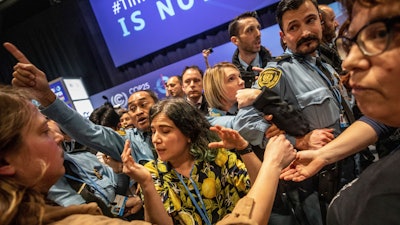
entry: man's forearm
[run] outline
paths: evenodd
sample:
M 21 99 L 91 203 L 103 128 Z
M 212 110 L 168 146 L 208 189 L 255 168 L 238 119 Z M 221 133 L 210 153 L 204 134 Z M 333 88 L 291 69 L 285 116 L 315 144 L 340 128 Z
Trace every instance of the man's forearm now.
M 83 118 L 79 113 L 69 107 L 59 100 L 57 100 L 40 111 L 45 115 L 57 122 L 63 130 L 70 136 L 80 143 L 94 149 L 102 152 L 110 156 L 114 159 L 120 161 L 120 155 L 124 146 L 124 139 L 117 133 L 110 128 L 108 128 L 98 125 L 94 124 L 87 119 Z

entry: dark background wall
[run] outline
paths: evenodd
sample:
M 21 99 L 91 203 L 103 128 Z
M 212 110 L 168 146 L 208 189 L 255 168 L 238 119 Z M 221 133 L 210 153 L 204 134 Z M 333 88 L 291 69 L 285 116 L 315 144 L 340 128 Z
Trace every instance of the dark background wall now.
M 151 54 L 115 69 L 88 0 L 5 0 L 18 2 L 2 10 L 0 4 L 0 42 L 10 41 L 22 50 L 35 65 L 46 73 L 49 81 L 59 77 L 72 78 L 81 77 L 89 95 L 97 93 L 178 61 L 194 55 L 200 53 L 202 49 L 223 44 L 229 41 L 227 30 L 227 23 L 222 25 Z M 10 84 L 12 77 L 12 68 L 16 61 L 4 49 L 0 47 L 0 83 Z M 276 4 L 258 11 L 262 27 L 267 27 L 275 23 Z M 320 4 L 327 4 L 334 1 L 319 1 Z M 198 64 L 205 64 L 201 60 Z

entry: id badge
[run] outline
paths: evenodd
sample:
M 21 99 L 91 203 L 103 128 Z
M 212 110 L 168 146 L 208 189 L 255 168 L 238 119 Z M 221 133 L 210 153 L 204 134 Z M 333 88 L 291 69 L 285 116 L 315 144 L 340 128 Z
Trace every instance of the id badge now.
M 116 216 L 122 217 L 124 213 L 126 202 L 128 198 L 127 196 L 119 195 L 117 194 L 113 203 L 112 204 L 111 209 L 111 213 Z
M 347 118 L 343 112 L 340 114 L 340 126 L 342 129 L 347 128 L 350 124 Z

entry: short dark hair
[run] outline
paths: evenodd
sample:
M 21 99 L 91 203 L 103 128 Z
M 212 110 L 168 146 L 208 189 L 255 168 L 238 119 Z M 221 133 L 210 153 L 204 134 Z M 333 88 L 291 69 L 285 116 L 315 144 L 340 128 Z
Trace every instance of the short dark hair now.
M 186 71 L 190 69 L 193 69 L 198 71 L 201 75 L 202 78 L 203 76 L 203 72 L 197 65 L 194 65 L 190 66 L 186 66 L 182 72 L 181 77 L 182 80 L 183 78 L 183 76 Z
M 282 18 L 285 12 L 289 11 L 290 10 L 295 10 L 297 9 L 303 4 L 307 1 L 311 1 L 318 11 L 319 11 L 318 4 L 316 0 L 281 0 L 278 5 L 277 8 L 276 13 L 276 17 L 277 23 L 278 23 L 281 30 L 282 31 L 283 31 Z
M 157 103 L 159 100 L 156 93 L 153 91 L 149 89 L 145 89 L 147 90 L 140 90 L 133 93 L 141 92 L 145 92 L 148 93 L 150 97 L 154 100 L 154 103 Z
M 173 75 L 175 76 L 171 76 L 169 79 L 176 77 L 181 85 L 182 85 L 182 76 L 178 75 Z
M 254 18 L 258 20 L 258 17 L 256 12 L 254 11 L 250 12 L 250 11 L 243 13 L 233 19 L 230 23 L 228 27 L 229 36 L 231 37 L 234 36 L 238 36 L 239 34 L 239 21 L 246 18 L 250 18 L 250 17 Z
M 117 128 L 120 118 L 120 117 L 116 112 L 111 104 L 107 102 L 103 105 L 97 108 L 90 114 L 89 119 L 91 121 L 96 124 L 112 128 L 114 129 Z

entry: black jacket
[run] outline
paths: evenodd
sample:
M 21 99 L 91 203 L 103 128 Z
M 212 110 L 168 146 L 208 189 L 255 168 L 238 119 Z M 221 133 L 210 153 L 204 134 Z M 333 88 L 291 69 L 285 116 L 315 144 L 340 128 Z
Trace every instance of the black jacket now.
M 342 71 L 342 66 L 341 68 L 342 61 L 339 56 L 337 51 L 334 46 L 332 47 L 325 43 L 321 43 L 320 46 L 319 51 L 322 61 L 330 65 L 334 68 L 336 72 L 340 74 Z
M 249 71 L 253 72 L 250 65 L 249 67 L 251 68 L 244 68 L 243 67 L 240 62 L 239 57 L 239 49 L 236 49 L 233 55 L 232 59 L 232 63 L 236 65 L 240 71 L 242 76 L 248 74 Z M 261 66 L 262 68 L 266 67 L 267 63 L 273 59 L 271 53 L 265 47 L 261 46 L 261 50 L 259 51 L 259 55 L 262 60 L 262 64 Z

